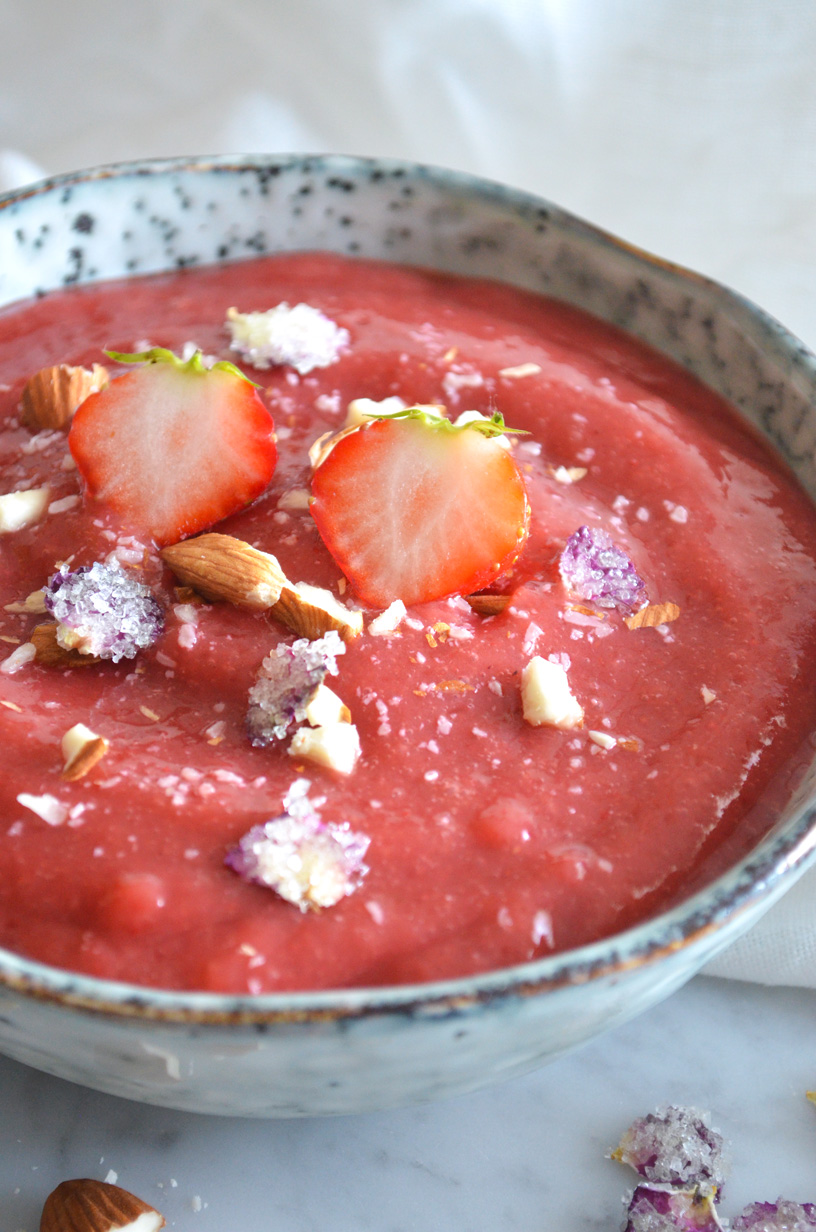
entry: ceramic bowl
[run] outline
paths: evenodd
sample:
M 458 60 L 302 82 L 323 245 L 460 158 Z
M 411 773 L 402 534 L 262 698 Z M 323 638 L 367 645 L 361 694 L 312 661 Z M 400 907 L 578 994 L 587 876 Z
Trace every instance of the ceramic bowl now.
M 804 870 L 816 844 L 815 764 L 763 843 L 724 876 L 672 910 L 617 936 L 559 955 L 488 974 L 417 986 L 252 997 L 165 992 L 78 976 L 0 950 L 0 1050 L 30 1065 L 109 1092 L 162 1105 L 211 1113 L 280 1116 L 352 1112 L 434 1099 L 530 1070 L 637 1014 L 676 989 L 755 921 Z M 403 163 L 330 157 L 254 156 L 129 164 L 60 177 L 0 198 L 0 305 L 65 285 L 193 265 L 238 260 L 275 250 L 322 249 L 495 278 L 566 300 L 634 334 L 684 366 L 728 399 L 784 453 L 810 494 L 816 492 L 816 359 L 763 312 L 719 285 L 639 252 L 538 198 L 468 176 Z

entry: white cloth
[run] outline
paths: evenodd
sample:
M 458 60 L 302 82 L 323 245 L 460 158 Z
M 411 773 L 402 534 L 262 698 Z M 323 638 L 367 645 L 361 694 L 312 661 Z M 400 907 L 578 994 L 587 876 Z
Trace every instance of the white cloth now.
M 332 0 L 197 0 L 143 0 L 137 7 L 90 0 L 0 0 L 3 17 L 0 75 L 0 174 L 1 186 L 13 187 L 34 177 L 32 159 L 52 172 L 132 158 L 192 153 L 300 150 L 393 156 L 457 167 L 535 191 L 641 246 L 721 280 L 760 303 L 812 346 L 816 346 L 816 77 L 816 6 L 793 0 L 459 0 L 359 0 L 351 7 Z M 816 870 L 807 875 L 752 932 L 708 968 L 720 976 L 816 986 Z

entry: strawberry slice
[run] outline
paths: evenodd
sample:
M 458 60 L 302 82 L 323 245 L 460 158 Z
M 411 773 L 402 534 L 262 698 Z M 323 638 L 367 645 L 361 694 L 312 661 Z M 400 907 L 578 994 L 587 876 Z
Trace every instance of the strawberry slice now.
M 500 415 L 455 425 L 429 407 L 416 407 L 370 420 L 355 431 L 343 433 L 322 459 L 313 476 L 311 511 L 322 539 L 364 603 L 382 608 L 398 598 L 411 605 L 455 594 L 469 594 L 490 584 L 514 563 L 528 535 L 529 509 L 522 475 L 508 450 L 496 438 L 507 431 Z
M 200 351 L 185 362 L 161 347 L 138 354 L 106 353 L 117 362 L 144 365 L 116 379 L 84 401 L 74 415 L 68 444 L 85 484 L 86 496 L 104 502 L 138 531 L 149 534 L 159 545 L 168 545 L 208 527 L 247 505 L 264 491 L 275 469 L 276 455 L 273 420 L 253 385 L 235 366 L 225 361 L 205 369 Z

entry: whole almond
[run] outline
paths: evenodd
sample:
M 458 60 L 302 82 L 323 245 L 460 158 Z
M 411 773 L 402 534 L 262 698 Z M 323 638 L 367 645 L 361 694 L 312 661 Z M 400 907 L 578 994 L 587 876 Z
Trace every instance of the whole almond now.
M 224 600 L 237 606 L 259 611 L 267 610 L 277 603 L 287 580 L 276 558 L 233 536 L 210 533 L 164 548 L 160 555 L 182 584 L 189 586 L 209 600 Z
M 63 1181 L 47 1198 L 41 1215 L 40 1232 L 112 1232 L 132 1228 L 139 1221 L 139 1232 L 156 1232 L 167 1225 L 165 1219 L 157 1210 L 126 1190 L 108 1183 L 86 1178 Z
M 84 666 L 98 664 L 101 660 L 94 655 L 82 653 L 75 649 L 68 649 L 60 645 L 57 639 L 57 622 L 39 624 L 30 632 L 29 639 L 36 648 L 35 662 L 46 667 L 61 667 Z
M 23 391 L 21 399 L 21 422 L 31 430 L 58 429 L 68 424 L 77 408 L 91 393 L 100 389 L 108 382 L 109 376 L 107 369 L 100 365 L 94 365 L 92 370 L 61 364 L 42 369 L 29 379 Z

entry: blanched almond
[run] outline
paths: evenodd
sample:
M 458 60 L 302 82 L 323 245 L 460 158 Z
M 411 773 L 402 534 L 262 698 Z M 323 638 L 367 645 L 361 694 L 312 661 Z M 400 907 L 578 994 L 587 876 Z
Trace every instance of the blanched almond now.
M 33 431 L 61 428 L 68 424 L 77 408 L 90 394 L 102 388 L 109 381 L 109 374 L 106 368 L 95 364 L 91 370 L 61 364 L 39 370 L 27 383 L 21 396 L 21 423 Z
M 210 600 L 224 600 L 237 606 L 259 611 L 267 610 L 277 603 L 287 580 L 276 558 L 235 537 L 211 532 L 165 548 L 159 554 L 180 581 Z
M 312 728 L 304 726 L 297 730 L 287 750 L 292 758 L 303 758 L 335 770 L 339 773 L 346 775 L 351 774 L 360 755 L 360 743 L 357 729 L 353 724 L 340 721 Z

